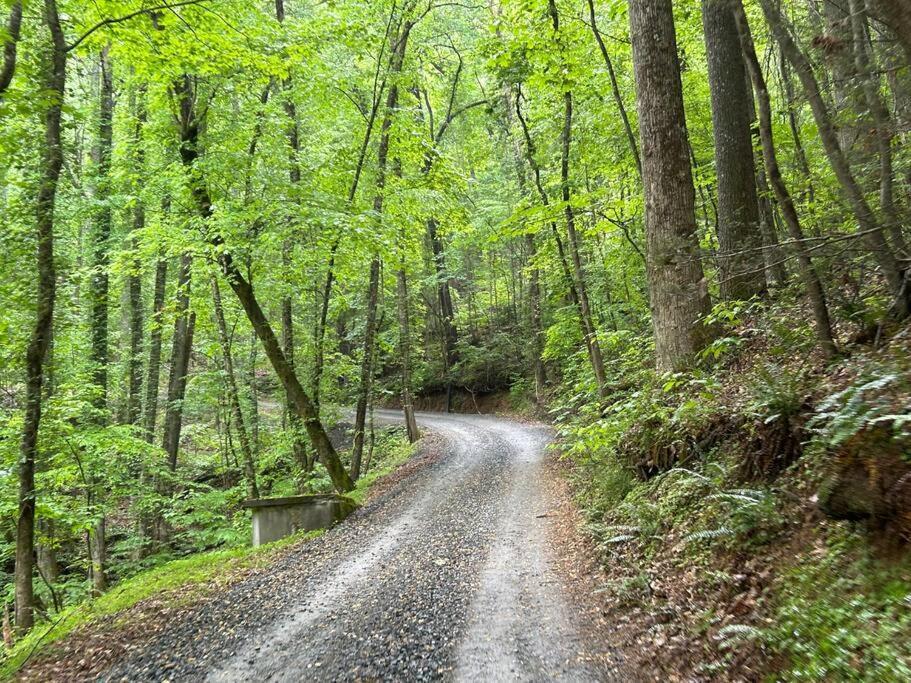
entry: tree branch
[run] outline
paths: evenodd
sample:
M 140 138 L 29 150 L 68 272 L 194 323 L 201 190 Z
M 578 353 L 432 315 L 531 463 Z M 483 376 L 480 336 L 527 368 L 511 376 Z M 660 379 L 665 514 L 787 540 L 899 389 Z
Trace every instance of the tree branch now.
M 73 43 L 66 47 L 67 52 L 74 50 L 83 42 L 95 32 L 103 27 L 124 22 L 141 15 L 145 15 L 162 10 L 173 10 L 180 7 L 202 4 L 210 0 L 182 0 L 177 2 L 169 3 L 143 8 L 119 17 L 107 18 L 97 23 L 84 33 Z

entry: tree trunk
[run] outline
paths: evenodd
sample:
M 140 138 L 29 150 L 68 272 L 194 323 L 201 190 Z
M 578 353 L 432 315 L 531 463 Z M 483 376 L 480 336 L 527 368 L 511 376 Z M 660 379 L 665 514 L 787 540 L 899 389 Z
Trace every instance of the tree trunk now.
M 176 315 L 172 340 L 172 346 L 162 446 L 167 455 L 169 468 L 172 472 L 176 470 L 182 420 L 182 409 L 186 391 L 187 379 L 195 325 L 195 312 L 189 311 L 189 302 L 191 282 L 191 269 L 192 257 L 188 254 L 184 254 L 181 259 L 177 282 Z
M 658 369 L 669 370 L 684 367 L 707 341 L 708 332 L 700 321 L 709 311 L 708 289 L 701 265 L 695 215 L 695 192 L 686 138 L 682 88 L 671 0 L 630 0 L 629 10 L 638 107 L 645 193 L 648 277 Z
M 217 280 L 212 278 L 213 305 L 222 353 L 228 402 L 235 423 L 235 427 L 240 444 L 245 476 L 248 487 L 248 497 L 254 499 L 259 498 L 259 490 L 257 485 L 255 461 L 242 410 L 237 385 L 230 339 L 224 314 L 220 291 Z
M 766 19 L 784 55 L 791 64 L 800 79 L 812 109 L 826 154 L 857 221 L 860 229 L 859 233 L 879 265 L 894 297 L 894 310 L 898 318 L 906 318 L 911 310 L 911 293 L 905 285 L 905 276 L 885 237 L 884 233 L 851 170 L 824 102 L 811 65 L 792 37 L 779 10 L 771 0 L 759 0 Z
M 911 63 L 911 0 L 871 0 L 872 4 L 876 10 L 879 19 L 894 31 L 906 54 L 907 60 Z
M 561 192 L 567 229 L 567 238 L 573 270 L 573 278 L 579 301 L 579 310 L 586 342 L 599 393 L 604 394 L 606 390 L 606 378 L 603 360 L 588 296 L 584 272 L 581 260 L 579 238 L 575 228 L 575 215 L 572 207 L 569 174 L 569 161 L 571 138 L 573 107 L 572 93 L 568 89 L 564 93 L 564 123 L 561 139 Z
M 354 439 L 351 464 L 352 478 L 359 477 L 363 450 L 364 434 L 369 388 L 373 370 L 373 350 L 376 327 L 379 283 L 380 261 L 379 255 L 375 254 L 371 261 L 368 291 L 364 346 L 355 416 Z M 393 42 L 394 48 L 390 58 L 389 75 L 391 83 L 388 89 L 377 155 L 376 193 L 374 198 L 373 209 L 378 228 L 381 228 L 391 127 L 394 114 L 398 104 L 399 85 L 396 80 L 403 67 L 410 32 L 414 25 L 411 20 L 406 19 Z
M 376 324 L 376 320 L 380 282 L 380 272 L 381 264 L 378 257 L 374 257 L 371 262 L 369 278 L 364 346 L 364 355 L 361 366 L 359 389 L 356 405 L 354 437 L 351 460 L 351 476 L 355 481 L 360 475 L 364 438 L 364 429 L 372 379 Z
M 766 83 L 755 48 L 751 32 L 740 0 L 733 0 L 732 5 L 746 65 L 752 81 L 758 104 L 760 138 L 766 172 L 780 207 L 797 255 L 799 274 L 810 299 L 814 317 L 818 342 L 823 353 L 828 359 L 837 355 L 837 348 L 830 320 L 825 292 L 804 240 L 804 236 L 792 198 L 784 182 L 778 162 L 774 143 L 771 101 Z
M 17 47 L 20 35 L 22 16 L 22 0 L 16 0 L 11 4 L 6 30 L 6 34 L 3 46 L 3 60 L 0 66 L 0 100 L 11 83 L 15 73 L 17 53 Z
M 894 175 L 892 146 L 895 126 L 890 114 L 880 94 L 880 80 L 872 66 L 867 44 L 867 23 L 865 3 L 860 0 L 849 0 L 850 15 L 854 38 L 854 46 L 856 70 L 861 83 L 867 111 L 871 119 L 871 126 L 879 155 L 880 189 L 880 208 L 892 241 L 892 246 L 896 253 L 905 257 L 909 254 L 902 230 L 901 221 L 894 200 Z
M 288 76 L 282 83 L 286 96 L 283 105 L 287 120 L 286 131 L 289 161 L 289 180 L 293 188 L 299 186 L 301 177 L 299 158 L 300 150 L 300 137 L 295 105 L 289 94 L 292 78 Z M 295 359 L 293 325 L 293 307 L 290 295 L 286 294 L 281 301 L 282 341 L 283 351 L 291 367 L 295 369 Z M 290 401 L 286 399 L 286 409 L 288 413 L 288 421 L 292 434 L 292 453 L 295 460 L 304 472 L 311 470 L 311 462 L 306 453 L 306 447 L 302 439 L 300 419 L 296 412 L 290 408 Z M 312 389 L 312 397 L 317 413 L 320 405 L 319 378 L 323 362 L 321 345 L 317 345 L 315 363 L 315 377 Z M 282 249 L 282 265 L 289 276 L 291 265 L 292 243 L 289 237 L 285 242 Z M 276 17 L 279 23 L 283 25 L 285 18 L 285 9 L 283 0 L 276 0 Z
M 103 594 L 107 588 L 106 569 L 105 570 L 107 553 L 106 540 L 106 520 L 102 514 L 96 522 L 92 530 L 90 542 L 91 562 L 92 594 L 97 597 Z
M 411 391 L 411 339 L 407 279 L 404 266 L 397 271 L 397 301 L 399 332 L 399 352 L 401 359 L 402 405 L 409 441 L 414 444 L 420 437 L 415 415 Z
M 44 118 L 45 144 L 36 204 L 36 216 L 38 283 L 36 297 L 36 319 L 25 358 L 26 380 L 25 411 L 20 445 L 18 513 L 15 566 L 16 626 L 18 633 L 26 633 L 33 625 L 34 592 L 33 587 L 35 513 L 35 465 L 38 433 L 42 412 L 43 367 L 52 331 L 55 299 L 54 234 L 54 212 L 58 181 L 63 161 L 61 142 L 61 114 L 65 91 L 66 69 L 66 42 L 60 23 L 55 0 L 44 0 L 44 19 L 51 34 L 52 50 L 46 76 L 47 107 Z
M 761 231 L 751 131 L 751 97 L 730 0 L 702 0 L 704 34 L 707 52 L 708 74 L 711 95 L 718 201 L 719 276 L 721 297 L 726 300 L 747 300 L 765 293 L 767 286 L 764 269 Z
M 458 336 L 454 321 L 454 311 L 448 273 L 446 267 L 443 245 L 438 233 L 438 225 L 435 218 L 431 218 L 426 221 L 427 234 L 431 247 L 435 272 L 437 294 L 443 333 L 444 357 L 446 376 L 446 413 L 451 412 L 452 384 L 452 374 L 454 365 L 458 362 L 456 347 Z
M 96 419 L 103 423 L 107 422 L 107 393 L 108 339 L 109 257 L 112 216 L 110 205 L 110 176 L 113 139 L 113 84 L 110 61 L 106 49 L 101 53 L 99 66 L 100 70 L 99 129 L 95 153 L 98 179 L 95 198 L 101 205 L 95 217 L 95 232 L 93 242 L 93 255 L 91 285 L 91 358 L 94 382 L 96 389 L 94 404 L 97 412 Z
M 210 237 L 210 244 L 217 250 L 219 263 L 226 278 L 245 311 L 246 315 L 263 346 L 266 354 L 290 401 L 301 418 L 310 439 L 336 490 L 342 493 L 352 490 L 354 485 L 325 431 L 314 405 L 282 351 L 278 340 L 257 300 L 252 286 L 239 270 L 220 235 Z M 179 103 L 180 147 L 181 161 L 189 177 L 191 193 L 200 217 L 206 221 L 212 217 L 212 202 L 201 171 L 197 166 L 200 154 L 198 137 L 201 123 L 195 107 L 196 101 L 195 85 L 189 76 L 185 76 L 173 86 Z
M 638 174 L 641 180 L 642 174 L 642 167 L 640 154 L 635 134 L 632 128 L 627 111 L 620 89 L 612 61 L 596 22 L 596 15 L 594 5 L 594 0 L 587 0 L 589 12 L 590 24 L 608 71 L 614 101 L 622 120 L 629 147 L 634 159 Z
M 138 253 L 139 247 L 139 236 L 145 227 L 145 213 L 144 206 L 139 196 L 139 181 L 134 184 L 133 190 L 136 194 L 134 200 L 132 234 L 129 241 L 131 256 L 130 269 L 127 278 L 130 341 L 128 363 L 128 391 L 126 416 L 128 424 L 139 425 L 142 413 L 142 345 L 144 333 L 143 325 L 142 266 Z M 142 146 L 142 132 L 146 119 L 144 104 L 141 99 L 137 103 L 136 124 L 134 135 L 134 159 L 135 169 L 141 176 L 144 172 L 144 154 Z M 140 98 L 144 97 L 144 93 L 140 93 Z
M 564 246 L 554 221 L 550 221 L 550 228 L 557 250 L 563 277 L 567 287 L 569 297 L 577 311 L 583 338 L 586 342 L 586 348 L 594 370 L 595 365 L 591 353 L 591 348 L 587 342 L 590 337 L 584 319 L 580 296 L 566 256 Z M 536 189 L 544 207 L 550 207 L 549 198 L 542 184 L 540 167 L 535 158 L 535 146 L 531 137 L 528 125 L 521 112 L 521 90 L 516 93 L 515 110 L 526 143 L 525 148 L 525 155 L 532 172 Z
M 167 261 L 160 257 L 156 265 L 147 370 L 146 374 L 143 424 L 145 438 L 148 443 L 154 442 L 156 424 L 157 420 L 162 340 L 162 319 L 165 300 L 167 269 Z

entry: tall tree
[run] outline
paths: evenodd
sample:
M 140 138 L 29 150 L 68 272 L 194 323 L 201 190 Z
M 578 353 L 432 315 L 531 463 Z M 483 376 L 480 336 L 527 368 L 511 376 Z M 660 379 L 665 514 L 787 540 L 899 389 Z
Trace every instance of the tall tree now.
M 768 89 L 755 48 L 750 28 L 742 4 L 742 0 L 732 0 L 731 5 L 743 52 L 758 104 L 760 137 L 765 170 L 779 205 L 796 253 L 799 273 L 812 305 L 817 338 L 821 349 L 827 358 L 833 358 L 837 352 L 825 291 L 810 254 L 793 199 L 783 179 L 777 156 L 773 134 L 772 108 Z
M 708 332 L 699 320 L 709 312 L 709 294 L 700 259 L 695 216 L 695 193 L 687 143 L 681 79 L 671 0 L 630 0 L 629 11 L 640 130 L 645 198 L 648 279 L 658 367 L 662 369 L 676 369 L 688 362 L 707 340 Z
M 42 415 L 42 387 L 44 379 L 44 363 L 52 333 L 56 287 L 56 276 L 54 260 L 54 213 L 59 179 L 63 161 L 61 138 L 61 117 L 65 94 L 67 51 L 65 38 L 60 22 L 56 0 L 44 0 L 44 19 L 51 37 L 50 53 L 45 70 L 47 103 L 44 115 L 44 150 L 36 206 L 37 258 L 38 275 L 35 323 L 26 354 L 26 385 L 25 410 L 20 447 L 18 511 L 15 568 L 16 628 L 20 633 L 29 630 L 34 622 L 34 603 L 33 580 L 35 524 L 35 467 L 39 426 Z
M 237 266 L 221 235 L 216 233 L 208 238 L 224 275 L 241 304 L 282 386 L 302 421 L 320 460 L 326 469 L 335 488 L 341 493 L 354 489 L 354 483 L 345 469 L 320 420 L 316 408 L 281 349 L 279 342 L 255 295 L 253 287 Z M 197 80 L 185 74 L 174 86 L 177 105 L 181 160 L 197 213 L 202 220 L 208 222 L 212 218 L 213 205 L 204 174 L 198 163 L 201 157 L 200 135 L 206 111 L 198 109 Z
M 752 146 L 751 123 L 751 96 L 741 54 L 739 39 L 730 0 L 702 0 L 702 11 L 712 109 L 718 203 L 718 232 L 721 297 L 727 300 L 747 300 L 766 291 L 757 187 Z
M 351 463 L 351 475 L 354 480 L 359 477 L 364 443 L 367 408 L 373 370 L 373 347 L 375 340 L 379 283 L 381 262 L 379 252 L 372 255 L 368 285 L 366 318 L 363 351 L 358 392 L 355 411 L 354 439 Z M 383 214 L 391 127 L 399 99 L 399 79 L 404 63 L 409 38 L 416 21 L 403 13 L 400 28 L 396 31 L 389 63 L 389 83 L 377 154 L 376 192 L 373 203 L 374 219 L 381 223 Z
M 165 411 L 162 447 L 167 455 L 168 466 L 172 472 L 176 470 L 183 417 L 183 405 L 186 394 L 188 374 L 195 330 L 195 311 L 190 310 L 190 300 L 192 255 L 185 254 L 181 257 L 177 280 L 175 315 Z
M 887 241 L 882 227 L 871 208 L 850 166 L 823 98 L 811 64 L 793 38 L 790 29 L 779 8 L 770 0 L 759 0 L 763 13 L 784 55 L 789 61 L 800 79 L 814 115 L 821 140 L 830 164 L 859 226 L 858 236 L 863 240 L 879 265 L 894 299 L 893 309 L 899 318 L 904 318 L 911 314 L 911 292 L 905 282 L 905 273 Z

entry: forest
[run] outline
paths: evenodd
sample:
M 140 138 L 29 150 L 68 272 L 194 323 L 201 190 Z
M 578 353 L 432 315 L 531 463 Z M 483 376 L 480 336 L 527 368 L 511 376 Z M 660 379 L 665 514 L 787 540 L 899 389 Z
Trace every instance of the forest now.
M 249 551 L 250 499 L 338 492 L 364 503 L 368 489 L 423 448 L 421 413 L 504 413 L 554 425 L 550 453 L 566 482 L 591 554 L 607 578 L 591 598 L 616 622 L 626 659 L 660 680 L 909 680 L 911 671 L 911 323 L 911 0 L 0 0 L 0 598 L 3 602 L 2 675 L 12 676 L 35 652 L 93 620 L 92 611 L 158 576 L 176 585 L 189 563 L 220 565 Z

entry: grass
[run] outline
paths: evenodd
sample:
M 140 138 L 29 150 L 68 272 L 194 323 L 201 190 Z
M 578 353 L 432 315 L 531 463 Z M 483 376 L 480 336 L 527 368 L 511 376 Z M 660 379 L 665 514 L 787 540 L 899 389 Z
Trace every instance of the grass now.
M 53 622 L 40 625 L 19 641 L 0 660 L 0 680 L 10 680 L 29 659 L 80 628 L 118 614 L 153 596 L 158 596 L 170 604 L 190 604 L 218 587 L 239 571 L 268 566 L 286 547 L 318 537 L 324 531 L 318 530 L 294 535 L 256 548 L 241 546 L 201 553 L 171 561 L 139 573 L 117 585 L 99 598 L 68 607 L 56 615 Z M 358 480 L 356 488 L 346 495 L 361 506 L 374 484 L 410 459 L 417 448 L 395 434 L 379 434 L 376 445 L 376 466 Z
M 363 505 L 371 487 L 380 479 L 391 473 L 411 458 L 416 451 L 416 446 L 405 439 L 398 438 L 394 435 L 378 436 L 375 451 L 384 449 L 383 457 L 377 465 L 358 479 L 355 489 L 345 495 L 359 505 Z
M 0 679 L 10 679 L 30 657 L 81 627 L 121 612 L 154 595 L 164 595 L 175 592 L 169 599 L 186 603 L 203 596 L 217 584 L 217 579 L 229 576 L 240 570 L 259 568 L 269 564 L 285 547 L 318 537 L 324 531 L 318 530 L 294 535 L 257 548 L 241 547 L 202 553 L 171 561 L 133 576 L 100 597 L 65 609 L 57 615 L 54 622 L 37 627 L 8 651 L 0 667 Z

